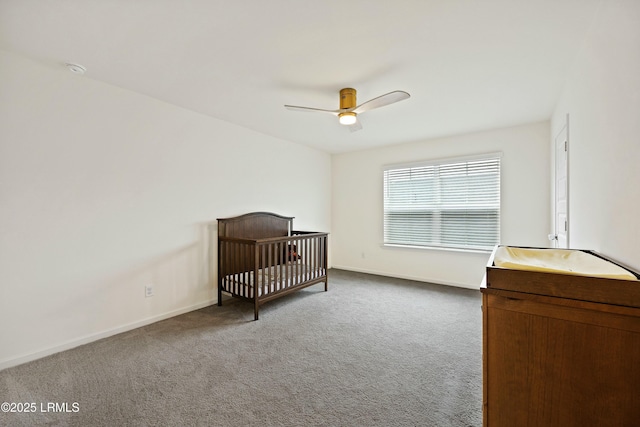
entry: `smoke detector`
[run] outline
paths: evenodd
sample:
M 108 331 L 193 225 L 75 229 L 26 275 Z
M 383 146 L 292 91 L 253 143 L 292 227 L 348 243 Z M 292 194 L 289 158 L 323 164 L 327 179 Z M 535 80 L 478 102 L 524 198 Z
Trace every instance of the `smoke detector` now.
M 84 66 L 77 64 L 71 63 L 67 63 L 65 64 L 70 71 L 76 74 L 83 74 L 86 72 L 86 68 Z

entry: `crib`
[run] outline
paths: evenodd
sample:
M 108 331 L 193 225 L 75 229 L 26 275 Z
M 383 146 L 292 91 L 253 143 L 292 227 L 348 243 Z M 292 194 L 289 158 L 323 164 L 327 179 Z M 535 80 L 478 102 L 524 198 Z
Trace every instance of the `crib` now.
M 268 212 L 254 212 L 235 217 L 218 219 L 218 305 L 222 306 L 222 292 L 254 303 L 254 319 L 259 320 L 259 305 L 312 285 L 324 282 L 324 292 L 328 290 L 327 275 L 328 233 L 293 230 L 293 217 L 288 217 Z

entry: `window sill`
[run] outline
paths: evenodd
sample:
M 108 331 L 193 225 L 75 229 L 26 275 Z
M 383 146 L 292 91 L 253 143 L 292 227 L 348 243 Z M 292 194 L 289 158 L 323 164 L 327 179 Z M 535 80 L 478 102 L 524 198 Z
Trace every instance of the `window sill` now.
M 490 254 L 492 251 L 492 249 L 472 249 L 452 248 L 432 246 L 414 246 L 410 245 L 390 244 L 386 244 L 384 243 L 380 245 L 384 248 L 389 248 L 393 250 L 399 249 L 400 250 L 406 249 L 407 250 L 424 250 L 433 251 L 458 252 L 469 253 L 486 254 Z

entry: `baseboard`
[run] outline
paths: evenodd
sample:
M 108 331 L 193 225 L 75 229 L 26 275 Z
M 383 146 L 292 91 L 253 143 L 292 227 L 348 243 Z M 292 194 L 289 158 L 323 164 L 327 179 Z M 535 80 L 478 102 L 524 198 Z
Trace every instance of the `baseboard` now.
M 449 286 L 461 288 L 478 290 L 480 287 L 480 285 L 474 286 L 470 286 L 466 284 L 437 280 L 421 277 L 406 275 L 391 274 L 387 272 L 383 272 L 374 270 L 347 266 L 333 265 L 332 264 L 332 268 L 337 269 L 356 272 L 388 277 L 403 279 Z
M 77 339 L 71 340 L 59 345 L 44 349 L 39 351 L 0 361 L 0 371 L 12 367 L 45 357 L 59 352 L 67 350 L 86 344 L 131 330 L 186 313 L 210 306 L 217 302 L 217 298 L 189 306 L 127 324 L 122 326 L 105 331 L 85 336 Z

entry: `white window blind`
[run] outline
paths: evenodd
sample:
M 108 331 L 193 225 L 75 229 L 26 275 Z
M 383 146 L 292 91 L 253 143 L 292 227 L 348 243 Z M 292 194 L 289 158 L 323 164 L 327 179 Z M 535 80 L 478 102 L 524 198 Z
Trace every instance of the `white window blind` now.
M 384 170 L 384 244 L 482 250 L 490 250 L 499 242 L 500 206 L 500 154 L 494 154 L 482 158 L 451 160 L 435 163 L 408 166 L 390 167 Z

